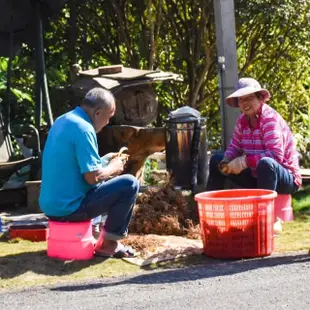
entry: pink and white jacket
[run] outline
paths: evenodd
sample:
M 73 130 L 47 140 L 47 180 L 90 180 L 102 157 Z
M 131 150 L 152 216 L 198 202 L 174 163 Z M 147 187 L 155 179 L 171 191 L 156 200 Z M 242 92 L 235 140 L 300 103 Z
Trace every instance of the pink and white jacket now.
M 257 128 L 250 128 L 248 119 L 246 115 L 241 114 L 237 120 L 236 125 L 230 144 L 225 153 L 225 157 L 233 159 L 242 155 L 245 154 L 248 167 L 251 168 L 253 176 L 256 176 L 256 168 L 260 159 L 264 157 L 268 157 L 272 158 L 285 168 L 289 170 L 294 177 L 294 182 L 299 186 L 301 186 L 301 178 L 298 155 L 294 138 L 288 125 L 284 120 L 279 113 L 278 113 L 267 104 L 263 104 L 258 114 L 257 123 Z

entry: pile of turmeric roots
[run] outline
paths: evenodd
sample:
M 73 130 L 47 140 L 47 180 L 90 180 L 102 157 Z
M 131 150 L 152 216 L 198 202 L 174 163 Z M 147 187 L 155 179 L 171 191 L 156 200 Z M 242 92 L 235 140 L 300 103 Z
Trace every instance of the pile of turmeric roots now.
M 129 233 L 141 235 L 148 234 L 183 236 L 192 239 L 200 239 L 200 229 L 198 223 L 198 218 L 196 210 L 196 205 L 193 199 L 190 195 L 185 195 L 180 191 L 174 189 L 172 179 L 164 185 L 157 188 L 150 188 L 145 192 L 140 194 L 137 199 L 134 209 L 134 214 L 129 227 Z

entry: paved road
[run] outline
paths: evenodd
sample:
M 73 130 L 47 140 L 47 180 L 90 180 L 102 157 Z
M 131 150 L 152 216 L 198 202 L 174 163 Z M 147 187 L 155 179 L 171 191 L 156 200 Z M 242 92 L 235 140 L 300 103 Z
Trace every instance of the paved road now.
M 131 277 L 117 278 L 90 282 L 77 285 L 65 285 L 6 293 L 0 294 L 0 309 L 12 309 L 16 310 L 25 309 L 51 309 L 55 310 L 68 309 L 120 309 L 124 310 L 149 309 L 232 309 L 260 309 L 283 309 L 310 310 L 310 257 L 303 252 L 298 254 L 273 257 L 262 259 L 231 262 L 210 262 L 202 265 L 179 269 L 170 269 L 152 272 L 145 272 Z

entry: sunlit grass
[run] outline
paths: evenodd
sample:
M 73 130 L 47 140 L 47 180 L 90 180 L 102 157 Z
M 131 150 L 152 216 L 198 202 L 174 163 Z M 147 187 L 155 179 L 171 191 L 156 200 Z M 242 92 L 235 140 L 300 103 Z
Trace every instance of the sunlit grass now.
M 293 195 L 293 207 L 295 212 L 309 212 L 310 214 L 310 185 L 308 185 Z
M 282 252 L 292 251 L 305 250 L 310 249 L 310 214 L 306 215 L 307 214 L 300 214 L 295 216 L 295 220 L 291 222 L 284 223 L 282 232 L 279 236 L 275 238 L 275 251 Z
M 46 254 L 46 242 L 33 242 L 22 240 L 6 241 L 3 236 L 0 245 L 0 289 L 13 288 L 30 287 L 34 285 L 44 285 L 62 282 L 68 282 L 82 280 L 87 280 L 104 277 L 118 276 L 130 274 L 139 271 L 139 267 L 125 262 L 121 260 L 97 258 L 87 261 L 64 261 L 48 258 Z

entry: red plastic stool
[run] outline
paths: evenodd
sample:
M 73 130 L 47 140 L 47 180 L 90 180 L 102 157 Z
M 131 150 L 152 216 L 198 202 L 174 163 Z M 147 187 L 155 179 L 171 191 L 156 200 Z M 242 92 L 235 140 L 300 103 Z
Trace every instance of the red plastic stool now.
M 74 223 L 60 222 L 50 221 L 49 222 L 49 231 L 47 243 L 47 255 L 50 257 L 57 258 L 65 260 L 87 260 L 92 258 L 94 254 L 94 250 L 92 232 L 92 228 L 91 221 Z
M 274 208 L 274 212 L 275 220 L 276 222 L 277 218 L 281 219 L 283 222 L 292 221 L 294 220 L 293 210 L 292 206 L 291 195 L 278 194 L 278 195 L 275 199 Z

